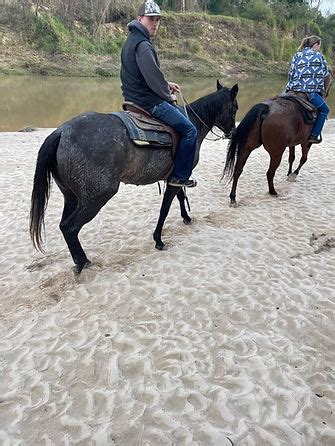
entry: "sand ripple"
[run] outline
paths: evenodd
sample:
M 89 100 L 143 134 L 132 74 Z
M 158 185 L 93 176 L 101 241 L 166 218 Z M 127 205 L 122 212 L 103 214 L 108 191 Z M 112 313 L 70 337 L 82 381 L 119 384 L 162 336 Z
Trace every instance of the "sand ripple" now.
M 36 152 L 48 129 L 28 134 L 4 133 L 0 135 L 3 168 L 1 175 L 1 252 L 0 421 L 0 443 L 6 445 L 189 445 L 246 446 L 287 445 L 330 446 L 335 444 L 335 361 L 334 311 L 335 307 L 335 222 L 334 137 L 335 121 L 328 121 L 323 143 L 311 150 L 310 158 L 295 183 L 286 182 L 286 166 L 284 161 L 277 174 L 278 200 L 266 194 L 267 153 L 259 149 L 252 155 L 241 178 L 238 191 L 239 206 L 233 210 L 227 203 L 228 189 L 218 182 L 225 149 L 221 143 L 208 143 L 203 147 L 201 162 L 197 169 L 199 186 L 189 193 L 192 209 L 193 225 L 185 226 L 181 221 L 177 204 L 173 206 L 163 234 L 168 250 L 160 253 L 153 248 L 152 235 L 161 201 L 155 185 L 145 187 L 121 186 L 119 193 L 83 231 L 81 239 L 94 265 L 77 277 L 73 274 L 71 260 L 58 228 L 62 205 L 60 192 L 54 187 L 47 214 L 47 255 L 33 253 L 27 233 L 27 218 Z

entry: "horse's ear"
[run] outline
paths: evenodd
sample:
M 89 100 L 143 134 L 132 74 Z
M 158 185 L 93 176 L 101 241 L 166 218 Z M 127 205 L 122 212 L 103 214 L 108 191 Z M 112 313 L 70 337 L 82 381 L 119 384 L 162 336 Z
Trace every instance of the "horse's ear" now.
M 223 85 L 221 84 L 219 80 L 217 80 L 217 90 L 219 90 L 223 88 Z
M 238 92 L 239 88 L 238 89 L 238 84 L 235 84 L 231 89 L 231 94 L 232 98 L 235 98 Z

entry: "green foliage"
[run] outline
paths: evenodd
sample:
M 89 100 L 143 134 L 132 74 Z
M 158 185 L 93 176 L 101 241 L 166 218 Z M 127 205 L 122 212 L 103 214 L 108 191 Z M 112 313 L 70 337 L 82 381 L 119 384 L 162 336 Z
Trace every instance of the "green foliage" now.
M 203 33 L 203 29 L 200 23 L 196 21 L 195 21 L 192 26 L 192 32 L 193 36 L 201 36 Z
M 335 16 L 323 17 L 303 0 L 200 0 L 199 4 L 207 14 L 192 11 L 180 14 L 173 12 L 176 8 L 176 0 L 159 0 L 160 4 L 170 5 L 170 10 L 163 9 L 160 31 L 154 41 L 163 64 L 171 60 L 167 65 L 173 69 L 177 67 L 190 72 L 206 65 L 218 70 L 227 66 L 230 70 L 257 70 L 261 73 L 279 71 L 286 72 L 287 64 L 297 49 L 303 37 L 310 34 L 316 34 L 322 36 L 322 50 L 330 66 L 334 61 L 335 39 Z M 97 16 L 86 14 L 84 19 L 75 19 L 69 16 L 65 20 L 56 15 L 52 7 L 48 8 L 48 13 L 41 7 L 38 15 L 27 12 L 24 35 L 34 47 L 54 56 L 50 60 L 56 66 L 57 54 L 60 61 L 65 60 L 68 54 L 70 60 L 80 61 L 86 73 L 103 76 L 115 75 L 121 49 L 126 37 L 126 22 L 122 13 L 127 14 L 127 20 L 136 17 L 136 12 L 128 17 L 131 8 L 120 10 L 120 4 L 126 0 L 113 1 L 107 17 L 113 23 L 105 24 L 97 21 Z M 30 67 L 30 71 L 48 73 L 51 68 L 46 65 L 42 67 Z M 116 17 L 124 19 L 115 23 Z M 186 5 L 195 4 L 187 0 Z
M 308 24 L 309 30 L 309 34 L 314 35 L 316 35 L 321 36 L 322 34 L 321 30 L 319 26 L 316 22 L 312 21 Z
M 71 45 L 71 37 L 70 33 L 66 28 L 62 21 L 57 16 L 45 15 L 37 16 L 30 13 L 28 24 L 31 28 L 31 37 L 33 42 L 36 47 L 52 54 L 68 52 Z
M 125 35 L 112 36 L 105 33 L 94 36 L 87 31 L 84 27 L 74 27 L 68 28 L 61 18 L 47 14 L 36 15 L 34 14 L 29 14 L 25 25 L 28 37 L 32 44 L 37 48 L 51 54 L 119 54 L 125 39 Z
M 201 48 L 199 43 L 197 41 L 193 40 L 188 40 L 190 41 L 185 41 L 185 43 L 184 45 L 186 50 L 193 54 L 199 53 Z
M 282 44 L 281 57 L 279 60 L 281 60 L 289 62 L 291 59 L 293 55 L 297 50 L 300 43 L 296 40 L 292 40 L 291 38 L 285 38 L 282 40 Z
M 262 0 L 256 0 L 248 3 L 242 11 L 241 15 L 246 18 L 256 21 L 261 22 L 265 22 L 272 28 L 275 24 L 275 17 L 270 6 Z
M 253 47 L 249 46 L 245 44 L 241 44 L 234 47 L 231 47 L 229 51 L 231 57 L 234 62 L 239 63 L 255 65 L 255 63 L 260 62 L 265 60 L 265 58 L 263 54 L 259 51 Z
M 335 14 L 323 20 L 320 24 L 321 33 L 322 41 L 322 52 L 326 55 L 329 62 L 334 61 L 335 45 Z
M 124 43 L 126 37 L 123 35 L 119 35 L 121 36 L 113 37 L 109 36 L 105 38 L 100 41 L 100 45 L 98 46 L 102 54 L 119 54 L 121 50 Z

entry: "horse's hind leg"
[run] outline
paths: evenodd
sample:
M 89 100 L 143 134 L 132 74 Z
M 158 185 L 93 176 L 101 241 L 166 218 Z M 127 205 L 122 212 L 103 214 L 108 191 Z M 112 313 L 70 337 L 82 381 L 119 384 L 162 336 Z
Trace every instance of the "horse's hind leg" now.
M 164 246 L 165 246 L 161 239 L 161 235 L 163 226 L 170 209 L 172 201 L 181 189 L 178 187 L 168 185 L 164 194 L 164 195 L 160 211 L 160 215 L 155 230 L 153 234 L 153 238 L 155 242 L 155 247 L 160 250 L 163 250 Z
M 308 153 L 310 148 L 312 144 L 311 143 L 301 144 L 302 150 L 302 155 L 300 160 L 299 165 L 295 171 L 294 170 L 294 174 L 296 177 L 299 173 L 301 168 L 305 163 L 307 160 Z
M 91 262 L 88 259 L 84 251 L 78 238 L 78 235 L 82 227 L 96 216 L 99 211 L 106 203 L 117 191 L 118 187 L 113 192 L 99 199 L 98 197 L 92 197 L 90 201 L 78 200 L 74 194 L 64 194 L 65 202 L 62 219 L 59 226 L 66 242 L 76 267 L 76 271 L 79 275 L 83 268 L 89 266 Z
M 96 208 L 92 202 L 90 205 L 89 212 L 85 206 L 85 210 L 78 205 L 70 215 L 68 215 L 70 208 L 70 206 L 67 202 L 64 207 L 63 216 L 68 218 L 62 218 L 59 226 L 75 264 L 77 273 L 81 272 L 83 268 L 89 266 L 90 262 L 87 257 L 78 238 L 78 235 L 83 225 L 94 218 L 94 217 L 99 211 L 100 207 Z
M 70 216 L 75 210 L 78 204 L 78 200 L 75 194 L 74 194 L 70 191 L 65 191 L 61 189 L 63 193 L 64 197 L 64 206 L 61 221 L 59 226 L 61 227 L 62 223 L 67 220 Z
M 269 168 L 267 172 L 267 177 L 269 190 L 269 194 L 272 195 L 276 196 L 278 195 L 274 187 L 274 182 L 273 182 L 276 170 L 280 164 L 282 157 L 283 154 L 285 150 L 285 147 L 278 150 L 272 150 L 277 154 L 270 153 L 270 163 Z
M 188 214 L 185 205 L 186 196 L 184 191 L 181 187 L 177 194 L 177 197 L 179 201 L 180 205 L 181 217 L 183 218 L 183 222 L 186 224 L 190 224 L 191 222 L 191 218 Z
M 253 149 L 251 150 L 245 147 L 240 151 L 235 167 L 233 177 L 233 182 L 230 194 L 230 206 L 236 206 L 236 191 L 238 180 L 243 171 L 244 166 L 250 154 Z
M 290 146 L 289 149 L 289 167 L 287 175 L 289 177 L 292 173 L 292 169 L 295 158 L 295 146 Z

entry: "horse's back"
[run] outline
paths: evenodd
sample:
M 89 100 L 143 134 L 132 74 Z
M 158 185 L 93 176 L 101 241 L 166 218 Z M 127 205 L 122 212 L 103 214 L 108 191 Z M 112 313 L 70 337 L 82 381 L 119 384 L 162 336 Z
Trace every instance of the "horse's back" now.
M 87 112 L 81 114 L 62 124 L 60 127 L 62 131 L 63 137 L 71 137 L 75 140 L 78 140 L 78 136 L 80 136 L 80 142 L 95 140 L 116 140 L 124 137 L 126 133 L 125 128 L 117 117 L 110 113 Z
M 296 145 L 308 137 L 310 129 L 310 126 L 305 124 L 298 104 L 282 98 L 277 98 L 273 100 L 266 101 L 269 107 L 269 111 L 263 122 L 262 129 L 262 140 L 265 145 L 278 145 L 283 146 Z
M 172 165 L 172 156 L 170 150 L 162 149 L 155 150 L 136 147 L 130 139 L 124 124 L 117 116 L 107 113 L 89 112 L 81 114 L 66 122 L 59 127 L 62 133 L 57 154 L 57 160 L 59 175 L 65 177 L 67 182 L 74 172 L 81 175 L 90 176 L 100 176 L 102 181 L 117 183 L 121 182 L 133 184 L 150 184 L 166 177 Z

